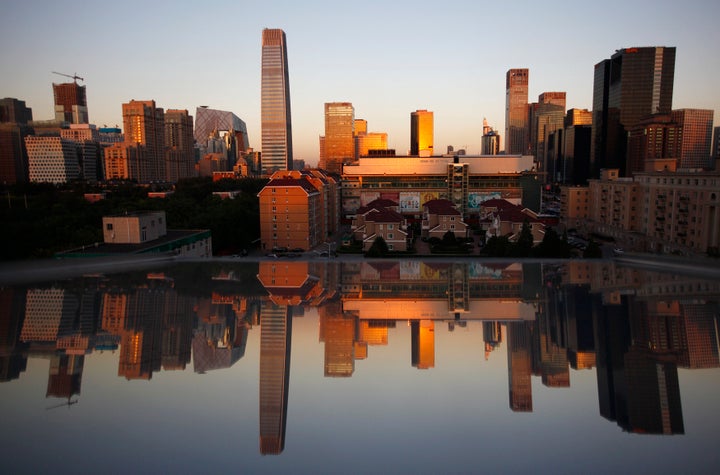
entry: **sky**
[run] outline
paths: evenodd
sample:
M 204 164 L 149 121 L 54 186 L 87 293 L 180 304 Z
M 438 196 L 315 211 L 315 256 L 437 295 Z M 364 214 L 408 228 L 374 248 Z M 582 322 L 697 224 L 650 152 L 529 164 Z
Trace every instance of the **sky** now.
M 198 105 L 233 112 L 247 123 L 250 146 L 261 151 L 260 107 L 261 37 L 263 28 L 281 28 L 286 32 L 290 81 L 294 158 L 317 165 L 319 136 L 324 134 L 324 102 L 353 102 L 356 117 L 368 120 L 368 131 L 388 133 L 388 146 L 403 155 L 409 150 L 411 112 L 423 108 L 434 112 L 435 152 L 444 152 L 449 144 L 479 155 L 483 118 L 504 136 L 505 74 L 511 68 L 529 68 L 529 102 L 545 91 L 566 91 L 568 108 L 592 109 L 593 66 L 622 48 L 642 46 L 675 46 L 677 50 L 672 108 L 698 108 L 715 110 L 715 126 L 720 122 L 720 55 L 719 2 L 715 0 L 670 1 L 666 0 L 548 1 L 360 1 L 172 1 L 0 0 L 0 96 L 24 100 L 37 120 L 54 118 L 52 84 L 70 80 L 52 71 L 81 76 L 86 87 L 90 122 L 101 126 L 122 125 L 122 102 L 153 99 L 163 109 L 186 109 L 194 116 Z

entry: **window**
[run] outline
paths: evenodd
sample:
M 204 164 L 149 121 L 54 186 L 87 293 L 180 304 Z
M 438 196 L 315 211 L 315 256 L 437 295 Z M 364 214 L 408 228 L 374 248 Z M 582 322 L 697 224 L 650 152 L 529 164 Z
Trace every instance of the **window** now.
M 392 239 L 394 238 L 394 234 L 392 233 L 388 233 L 388 236 L 387 234 L 388 239 Z
M 108 223 L 107 222 L 106 229 L 110 231 L 113 230 L 113 223 Z

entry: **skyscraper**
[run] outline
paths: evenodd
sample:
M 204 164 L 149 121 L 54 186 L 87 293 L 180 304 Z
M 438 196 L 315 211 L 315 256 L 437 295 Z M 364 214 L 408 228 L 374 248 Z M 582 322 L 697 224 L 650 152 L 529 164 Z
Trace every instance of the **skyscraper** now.
M 262 35 L 262 81 L 261 85 L 262 173 L 268 176 L 275 171 L 292 169 L 293 156 L 292 149 L 292 140 L 291 117 L 286 40 L 284 31 L 280 29 L 264 29 Z
M 526 68 L 508 70 L 506 74 L 506 89 L 505 154 L 527 154 L 529 145 L 528 106 L 528 96 L 529 70 Z
M 86 97 L 86 87 L 73 83 L 53 84 L 53 88 L 55 109 L 55 120 L 64 121 L 75 124 L 85 124 L 89 123 Z
M 545 92 L 539 95 L 538 102 L 530 106 L 530 154 L 534 155 L 540 171 L 545 173 L 546 182 L 554 182 L 558 177 L 557 161 L 548 157 L 547 143 L 549 135 L 558 130 L 563 128 L 565 117 L 566 92 Z
M 165 137 L 164 143 L 167 148 L 165 152 L 165 176 L 168 181 L 175 182 L 183 178 L 189 178 L 195 176 L 195 164 L 193 130 L 193 117 L 189 115 L 187 110 L 181 110 L 171 109 L 166 112 L 164 117 Z
M 411 146 L 410 155 L 422 155 L 433 156 L 434 126 L 433 111 L 421 110 L 417 110 L 411 113 Z
M 342 165 L 347 162 L 354 161 L 355 156 L 354 133 L 354 109 L 351 103 L 347 102 L 334 102 L 330 103 L 325 103 L 325 136 L 321 140 L 321 151 L 319 164 L 319 168 L 326 170 L 332 173 L 342 173 Z
M 600 168 L 618 168 L 626 175 L 631 175 L 627 161 L 627 131 L 638 124 L 640 120 L 653 114 L 666 114 L 671 112 L 674 74 L 676 47 L 639 47 L 618 50 L 610 59 L 603 60 L 595 65 L 593 93 L 593 126 L 591 152 L 591 177 L 598 177 Z
M 138 159 L 141 165 L 137 176 L 131 177 L 143 182 L 165 179 L 164 158 L 164 140 L 165 136 L 164 119 L 164 112 L 162 108 L 157 108 L 154 100 L 144 101 L 133 100 L 122 105 L 125 136 L 125 144 L 138 146 Z

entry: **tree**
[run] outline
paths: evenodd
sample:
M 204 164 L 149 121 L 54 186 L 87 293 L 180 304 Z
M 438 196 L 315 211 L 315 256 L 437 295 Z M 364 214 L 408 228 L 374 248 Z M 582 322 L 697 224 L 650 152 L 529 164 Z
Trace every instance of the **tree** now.
M 533 246 L 534 240 L 531 228 L 529 223 L 527 219 L 523 223 L 522 228 L 515 247 L 513 254 L 519 257 L 525 257 L 529 256 Z
M 555 230 L 547 226 L 543 240 L 533 251 L 533 255 L 537 257 L 550 257 L 565 258 L 570 257 L 571 253 L 570 245 L 568 244 L 566 240 L 561 239 Z
M 602 251 L 600 246 L 597 242 L 592 239 L 591 238 L 585 250 L 584 249 L 583 256 L 585 258 L 602 258 Z
M 389 253 L 389 249 L 387 244 L 382 236 L 378 236 L 374 241 L 370 248 L 366 253 L 367 257 L 383 257 Z

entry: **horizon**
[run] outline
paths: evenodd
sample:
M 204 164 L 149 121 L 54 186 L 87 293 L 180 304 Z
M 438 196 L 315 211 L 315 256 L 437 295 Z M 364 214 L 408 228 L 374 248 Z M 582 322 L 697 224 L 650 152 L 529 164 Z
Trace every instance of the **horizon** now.
M 20 65 L 16 74 L 3 76 L 0 97 L 13 97 L 26 102 L 36 121 L 53 118 L 52 84 L 71 81 L 53 71 L 85 78 L 90 123 L 100 127 L 122 125 L 122 104 L 133 100 L 153 100 L 163 109 L 186 109 L 194 118 L 200 106 L 233 112 L 246 123 L 251 147 L 261 151 L 260 109 L 261 39 L 263 28 L 281 28 L 287 36 L 294 157 L 316 167 L 319 153 L 318 137 L 324 134 L 324 103 L 351 102 L 357 118 L 368 120 L 368 132 L 387 132 L 389 148 L 403 156 L 410 148 L 410 113 L 421 108 L 434 112 L 435 152 L 441 155 L 449 145 L 479 155 L 483 119 L 505 139 L 505 73 L 512 68 L 529 69 L 529 102 L 535 102 L 540 93 L 556 91 L 567 92 L 567 109 L 592 109 L 593 66 L 624 47 L 665 46 L 677 48 L 672 109 L 720 109 L 720 95 L 713 79 L 720 73 L 720 59 L 712 45 L 720 45 L 720 34 L 712 22 L 720 13 L 720 5 L 710 2 L 679 6 L 669 1 L 632 3 L 607 2 L 602 9 L 556 1 L 539 5 L 530 3 L 499 8 L 488 2 L 451 2 L 431 15 L 421 15 L 433 5 L 428 2 L 399 2 L 389 5 L 369 0 L 362 9 L 318 1 L 313 8 L 286 2 L 213 2 L 201 6 L 186 2 L 128 3 L 100 5 L 73 1 L 60 4 L 39 0 L 10 5 L 0 20 L 0 37 L 7 46 L 0 54 L 4 65 Z M 517 21 L 517 27 L 508 32 L 506 15 Z M 115 47 L 107 47 L 106 37 L 116 37 Z M 677 28 L 678 17 L 691 28 Z M 591 16 L 593 24 L 580 24 Z M 351 26 L 361 33 L 349 33 Z

